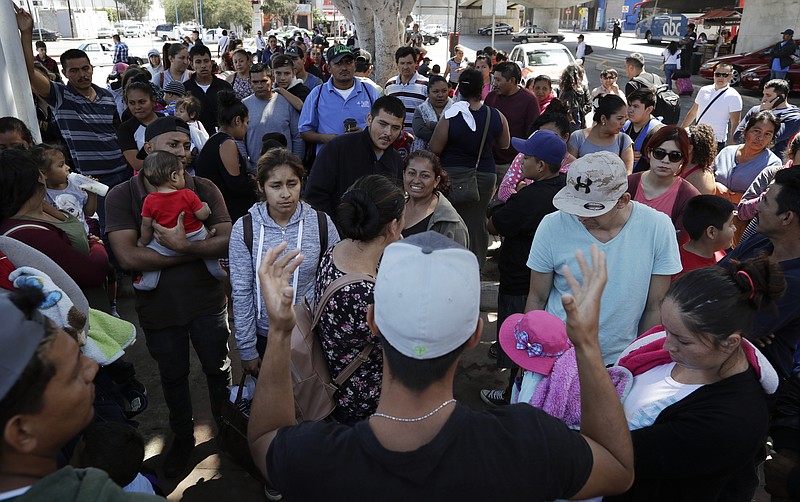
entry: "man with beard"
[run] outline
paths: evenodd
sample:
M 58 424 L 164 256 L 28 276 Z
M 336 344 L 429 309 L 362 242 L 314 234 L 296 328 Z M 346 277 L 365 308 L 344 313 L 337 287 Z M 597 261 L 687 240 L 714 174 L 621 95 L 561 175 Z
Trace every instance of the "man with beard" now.
M 363 176 L 371 174 L 382 174 L 399 182 L 402 178 L 403 163 L 399 153 L 392 148 L 393 143 L 402 131 L 405 114 L 405 106 L 398 98 L 391 96 L 384 96 L 375 101 L 366 120 L 367 128 L 357 134 L 347 134 L 336 137 L 319 153 L 311 171 L 306 189 L 305 200 L 317 209 L 325 212 L 333 217 L 341 197 L 354 182 Z
M 337 45 L 330 48 L 327 53 L 327 59 L 330 65 L 331 77 L 325 84 L 313 88 L 301 113 L 299 130 L 304 141 L 317 145 L 317 155 L 321 152 L 326 144 L 340 134 L 361 132 L 366 126 L 368 111 L 380 96 L 374 89 L 355 77 L 355 57 L 349 46 Z
M 119 124 L 115 99 L 109 91 L 92 83 L 93 67 L 86 53 L 77 49 L 66 50 L 60 57 L 63 74 L 68 80 L 66 85 L 51 81 L 43 74 L 34 69 L 33 43 L 32 39 L 33 19 L 28 12 L 15 6 L 17 24 L 20 30 L 23 52 L 32 90 L 51 106 L 57 123 L 69 150 L 75 171 L 95 177 L 102 183 L 112 187 L 131 177 L 131 171 L 123 156 L 117 140 L 115 125 Z M 99 197 L 97 210 L 102 229 L 105 223 L 104 199 Z

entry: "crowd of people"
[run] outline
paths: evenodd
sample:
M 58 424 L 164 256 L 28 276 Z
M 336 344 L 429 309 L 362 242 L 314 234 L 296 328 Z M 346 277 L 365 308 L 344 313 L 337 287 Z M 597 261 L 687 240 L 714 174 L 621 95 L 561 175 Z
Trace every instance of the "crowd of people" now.
M 142 470 L 144 443 L 130 420 L 147 408 L 147 393 L 119 341 L 111 356 L 103 350 L 137 324 L 157 368 L 172 436 L 160 473 L 172 480 L 186 475 L 196 439 L 189 380 L 191 344 L 207 381 L 209 405 L 218 428 L 234 375 L 228 342 L 233 333 L 242 372 L 256 378 L 247 438 L 269 500 L 363 499 L 422 499 L 747 501 L 754 493 L 768 435 L 775 451 L 766 465 L 767 489 L 780 496 L 799 497 L 800 282 L 800 110 L 788 102 L 789 84 L 779 77 L 766 83 L 761 104 L 741 115 L 741 97 L 730 86 L 732 67 L 721 62 L 714 70 L 714 84 L 701 88 L 680 126 L 667 124 L 657 113 L 660 77 L 647 71 L 640 53 L 626 57 L 624 87 L 616 69 L 606 68 L 590 92 L 580 63 L 566 66 L 557 85 L 546 75 L 524 76 L 503 52 L 486 47 L 469 63 L 461 46 L 440 67 L 425 55 L 417 25 L 395 53 L 396 76 L 378 85 L 370 53 L 354 46 L 295 36 L 282 45 L 258 32 L 255 55 L 225 31 L 216 58 L 198 38 L 151 51 L 144 66 L 128 65 L 124 47 L 117 45 L 114 80 L 105 88 L 92 83 L 93 67 L 84 51 L 69 49 L 59 57 L 65 84 L 41 51 L 34 57 L 31 14 L 15 6 L 25 62 L 46 143 L 36 145 L 29 127 L 16 117 L 0 117 L 0 407 L 4 429 L 0 454 L 0 499 L 23 500 L 55 499 L 71 491 L 102 490 L 115 500 L 147 500 L 160 492 L 158 478 Z M 458 358 L 482 339 L 481 280 L 492 235 L 498 236 L 497 341 L 488 351 L 509 377 L 505 388 L 480 390 L 488 410 L 471 410 L 452 396 Z M 295 311 L 310 304 L 319 351 L 335 388 L 334 409 L 323 421 L 297 423 L 293 390 Z M 137 319 L 120 320 L 115 297 L 119 281 L 133 284 Z M 664 51 L 667 82 L 682 61 L 676 46 Z M 465 457 L 481 476 L 463 476 Z

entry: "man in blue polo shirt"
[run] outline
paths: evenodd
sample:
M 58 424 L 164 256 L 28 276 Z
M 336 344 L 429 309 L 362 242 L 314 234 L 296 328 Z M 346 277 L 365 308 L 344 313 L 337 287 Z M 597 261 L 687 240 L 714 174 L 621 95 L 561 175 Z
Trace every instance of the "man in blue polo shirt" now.
M 299 130 L 304 141 L 317 145 L 317 154 L 321 151 L 325 143 L 345 132 L 359 132 L 367 126 L 367 117 L 373 104 L 380 96 L 375 90 L 355 77 L 355 57 L 350 48 L 342 45 L 337 45 L 330 48 L 327 53 L 327 59 L 330 66 L 331 77 L 324 85 L 316 86 L 306 100 L 300 117 Z
M 20 30 L 24 57 L 32 89 L 52 106 L 56 120 L 73 160 L 73 168 L 84 174 L 93 176 L 102 183 L 112 187 L 130 178 L 132 172 L 124 158 L 117 140 L 115 125 L 119 123 L 114 96 L 107 90 L 92 83 L 93 68 L 86 53 L 77 49 L 66 50 L 60 57 L 62 70 L 68 81 L 66 85 L 52 81 L 34 69 L 34 57 L 32 49 L 32 39 L 33 19 L 29 13 L 15 6 L 17 22 Z M 97 211 L 102 229 L 105 223 L 104 198 L 99 198 Z

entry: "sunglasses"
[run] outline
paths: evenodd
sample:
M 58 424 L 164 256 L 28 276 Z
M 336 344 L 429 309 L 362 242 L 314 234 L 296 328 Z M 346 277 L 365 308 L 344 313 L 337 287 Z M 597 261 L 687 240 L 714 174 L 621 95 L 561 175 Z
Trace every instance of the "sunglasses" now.
M 614 75 L 608 74 L 606 75 L 602 75 L 601 78 L 604 79 L 612 79 L 617 78 L 617 75 Z
M 666 157 L 668 157 L 670 162 L 675 163 L 680 162 L 683 158 L 683 154 L 679 151 L 674 151 L 668 152 L 661 148 L 656 148 L 651 151 L 653 157 L 657 160 L 662 160 Z
M 720 77 L 727 78 L 730 74 L 731 73 L 727 73 L 715 72 L 714 75 L 714 77 Z

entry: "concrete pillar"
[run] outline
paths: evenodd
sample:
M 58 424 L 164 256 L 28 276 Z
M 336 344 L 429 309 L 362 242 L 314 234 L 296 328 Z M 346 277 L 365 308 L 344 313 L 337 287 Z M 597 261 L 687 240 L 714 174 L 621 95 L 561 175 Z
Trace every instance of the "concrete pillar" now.
M 559 18 L 560 10 L 557 8 L 541 8 L 537 7 L 533 9 L 532 24 L 540 27 L 549 32 L 558 32 L 559 26 Z
M 781 39 L 780 33 L 788 28 L 794 29 L 796 33 L 795 38 L 797 38 L 800 25 L 800 11 L 797 7 L 797 0 L 760 0 L 757 5 L 751 2 L 745 5 L 743 12 L 736 49 L 737 53 L 747 52 L 760 49 L 778 43 Z
M 11 2 L 4 2 L 0 7 L 0 96 L 4 97 L 0 102 L 0 117 L 7 116 L 15 116 L 24 122 L 30 128 L 37 143 L 41 141 L 40 133 L 33 100 L 31 94 L 31 87 L 22 52 L 20 37 L 16 22 L 16 17 Z

